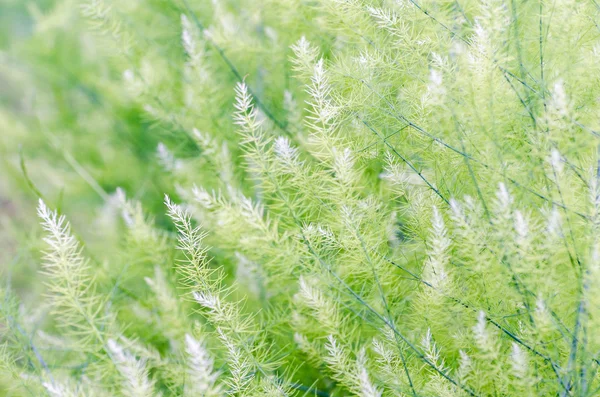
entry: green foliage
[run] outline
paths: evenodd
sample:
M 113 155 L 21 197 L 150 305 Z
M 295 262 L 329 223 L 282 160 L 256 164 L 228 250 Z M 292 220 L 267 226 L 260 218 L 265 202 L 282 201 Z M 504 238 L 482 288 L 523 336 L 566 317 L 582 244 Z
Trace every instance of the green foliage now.
M 28 2 L 9 0 L 0 5 L 0 307 L 0 391 L 6 396 L 416 396 L 600 396 L 600 208 L 600 6 L 594 1 L 434 0 L 55 0 Z

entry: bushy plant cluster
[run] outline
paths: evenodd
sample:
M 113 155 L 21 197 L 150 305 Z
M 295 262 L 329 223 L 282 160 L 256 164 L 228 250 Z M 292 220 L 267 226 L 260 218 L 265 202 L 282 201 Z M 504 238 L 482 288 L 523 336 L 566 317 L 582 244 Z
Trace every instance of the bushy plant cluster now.
M 600 387 L 600 5 L 594 0 L 53 0 L 30 2 L 7 0 L 0 7 L 0 262 L 0 394 L 8 396 L 415 396 L 599 396 Z

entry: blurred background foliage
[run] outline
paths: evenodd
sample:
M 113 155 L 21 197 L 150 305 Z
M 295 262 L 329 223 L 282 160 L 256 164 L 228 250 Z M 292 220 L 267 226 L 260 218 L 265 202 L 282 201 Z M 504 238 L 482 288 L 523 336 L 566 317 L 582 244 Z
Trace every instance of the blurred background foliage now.
M 108 56 L 107 48 L 99 45 L 82 21 L 78 3 L 70 1 L 44 2 L 4 1 L 0 7 L 1 29 L 0 75 L 1 95 L 0 137 L 2 221 L 3 264 L 12 264 L 1 269 L 17 291 L 27 292 L 23 297 L 26 302 L 38 300 L 36 283 L 37 251 L 36 237 L 30 235 L 38 229 L 34 210 L 38 195 L 70 215 L 75 225 L 89 225 L 99 222 L 109 194 L 119 185 L 142 198 L 146 204 L 156 206 L 162 193 L 161 178 L 154 161 L 147 161 L 156 151 L 157 136 L 151 133 L 152 125 L 118 90 L 119 69 L 103 60 Z M 94 242 L 107 238 L 106 230 L 94 227 L 75 227 L 83 233 L 98 234 L 89 239 L 93 252 Z M 18 265 L 18 272 L 10 267 Z

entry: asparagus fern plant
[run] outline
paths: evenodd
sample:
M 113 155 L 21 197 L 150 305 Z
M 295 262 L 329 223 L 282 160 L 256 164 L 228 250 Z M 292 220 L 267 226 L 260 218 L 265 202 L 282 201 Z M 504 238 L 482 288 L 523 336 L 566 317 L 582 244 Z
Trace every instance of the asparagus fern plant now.
M 0 389 L 8 396 L 430 396 L 600 396 L 600 194 L 600 6 L 596 2 L 528 0 L 171 0 L 50 0 L 24 4 L 10 0 L 0 6 L 0 82 L 1 218 Z

